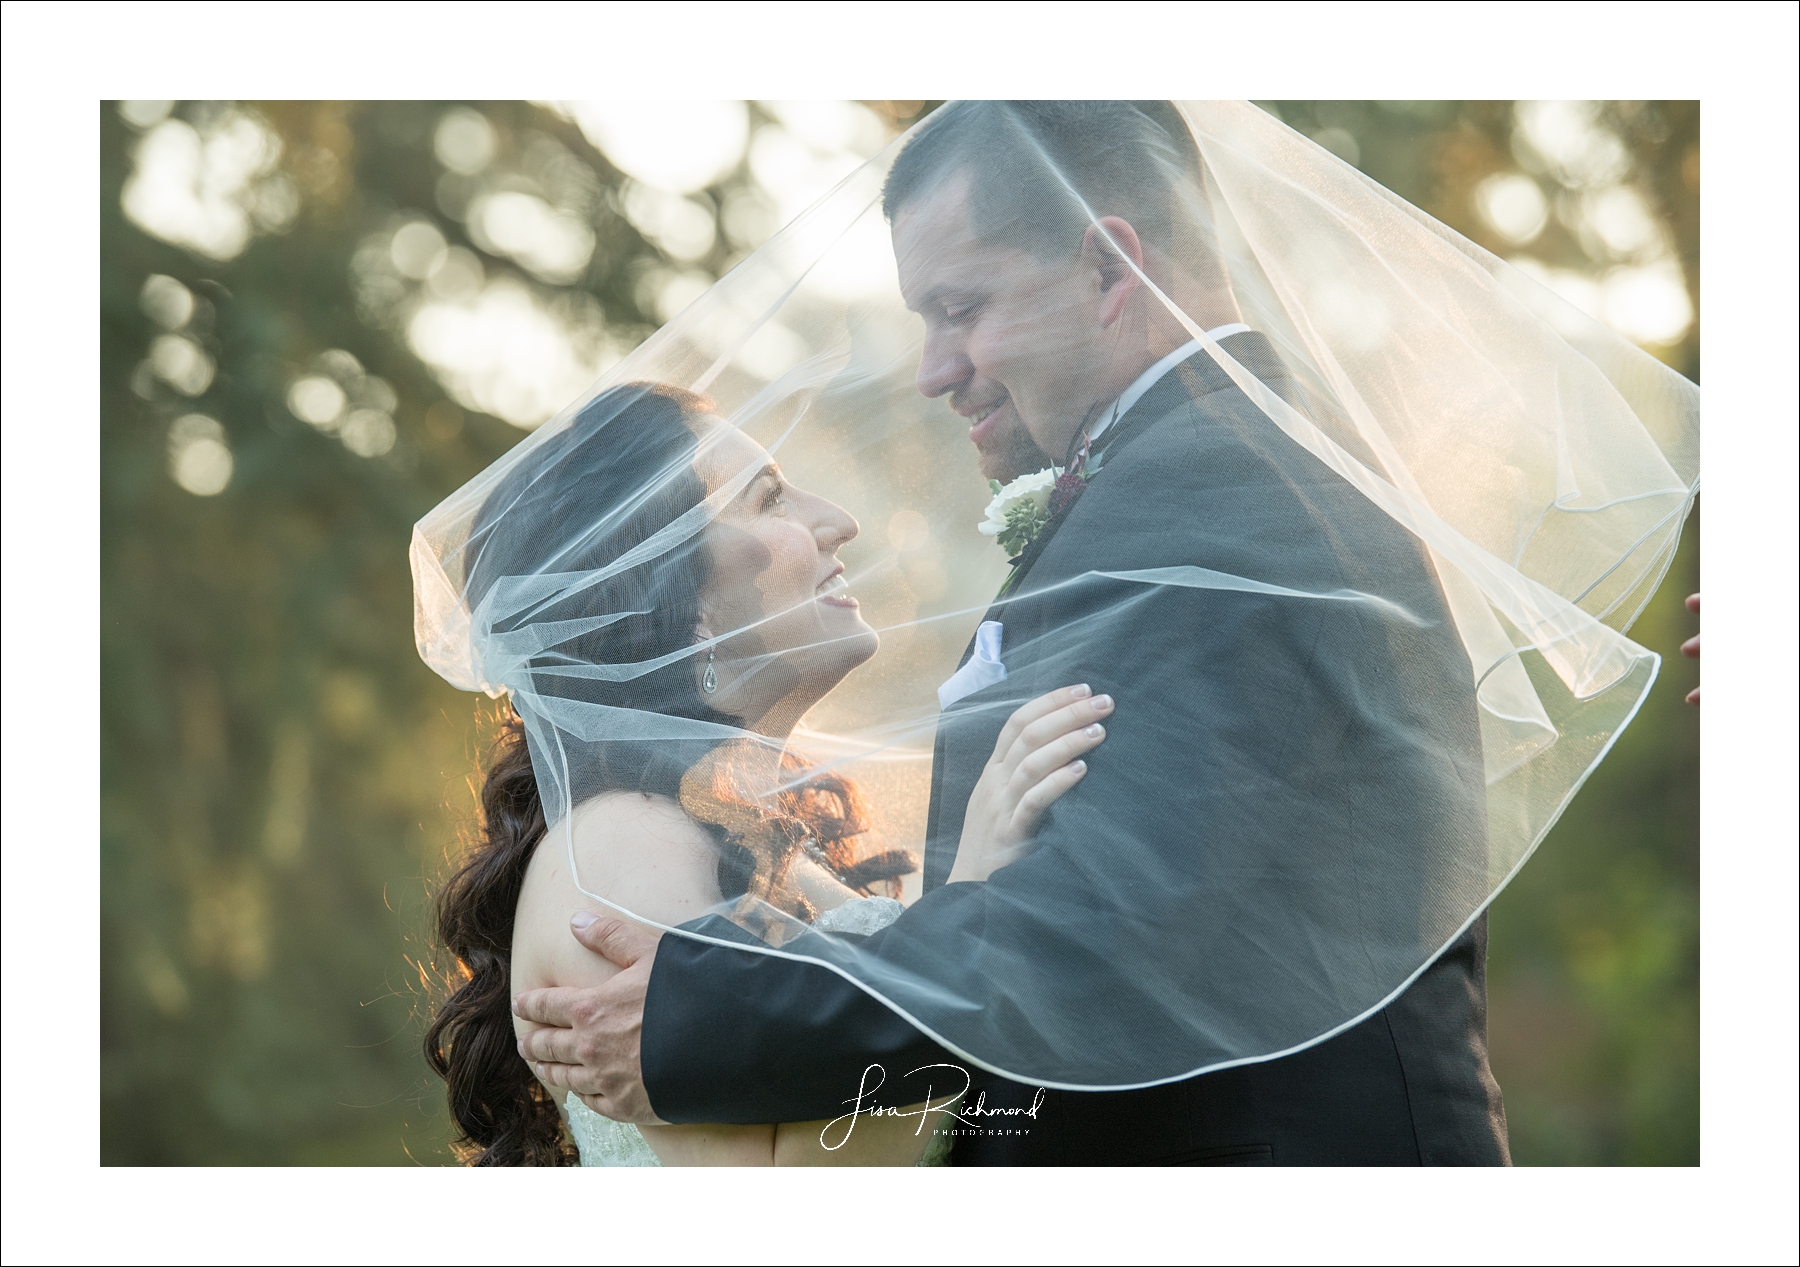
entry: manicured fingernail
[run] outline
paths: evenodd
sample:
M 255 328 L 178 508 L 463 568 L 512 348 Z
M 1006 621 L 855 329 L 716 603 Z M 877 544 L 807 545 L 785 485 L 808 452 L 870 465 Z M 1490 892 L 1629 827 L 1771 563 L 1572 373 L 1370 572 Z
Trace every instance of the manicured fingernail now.
M 1097 739 L 1102 737 L 1105 732 L 1103 726 L 1098 723 L 1094 723 L 1085 728 L 1083 733 L 1088 737 Z
M 571 917 L 571 924 L 577 930 L 584 930 L 596 922 L 596 916 L 584 911 L 577 911 Z
M 1071 696 L 1078 699 L 1088 696 L 1091 692 L 1091 687 L 1086 684 L 1080 684 L 1071 688 Z
M 1105 712 L 1110 710 L 1113 705 L 1112 697 L 1108 695 L 1099 695 L 1094 698 L 1092 705 L 1096 711 Z
M 1071 763 L 1070 767 L 1073 772 L 1079 775 L 1085 773 L 1087 766 L 1085 761 L 1078 760 Z

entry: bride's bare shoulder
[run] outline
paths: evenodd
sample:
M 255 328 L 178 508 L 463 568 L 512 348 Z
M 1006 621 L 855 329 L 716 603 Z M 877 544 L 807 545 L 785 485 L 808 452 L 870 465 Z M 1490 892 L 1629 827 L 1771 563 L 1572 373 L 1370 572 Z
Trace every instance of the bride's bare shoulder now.
M 592 849 L 606 850 L 662 844 L 687 847 L 710 846 L 709 836 L 675 801 L 664 795 L 614 790 L 592 798 L 577 806 L 571 816 L 577 850 Z
M 711 837 L 667 797 L 614 791 L 582 803 L 566 821 L 552 823 L 528 867 L 514 919 L 514 989 L 543 985 L 591 985 L 612 975 L 611 967 L 574 942 L 567 921 L 577 909 L 599 914 L 609 909 L 599 898 L 655 923 L 673 926 L 697 918 L 718 902 L 717 853 Z
M 575 808 L 566 837 L 553 825 L 545 843 L 553 848 L 561 838 L 563 861 L 567 862 L 571 843 L 575 863 L 580 869 L 580 889 L 625 905 L 625 895 L 650 896 L 641 890 L 647 883 L 659 893 L 669 885 L 685 883 L 705 873 L 705 890 L 716 890 L 717 851 L 712 836 L 667 796 L 615 791 L 592 799 Z M 667 883 L 651 883 L 651 877 L 662 877 Z

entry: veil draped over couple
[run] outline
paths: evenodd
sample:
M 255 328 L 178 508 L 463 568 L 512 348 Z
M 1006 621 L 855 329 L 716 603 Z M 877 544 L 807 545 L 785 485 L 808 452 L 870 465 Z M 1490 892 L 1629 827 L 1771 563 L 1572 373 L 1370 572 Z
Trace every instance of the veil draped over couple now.
M 412 545 L 418 648 L 439 675 L 511 704 L 487 774 L 478 844 L 439 896 L 439 935 L 460 969 L 426 1040 L 472 1161 L 514 1164 L 1505 1164 L 1503 1101 L 1486 1059 L 1486 911 L 1640 707 L 1660 662 L 1625 633 L 1667 569 L 1698 483 L 1698 388 L 1270 116 L 1245 103 L 955 102 L 929 116 L 751 255 L 573 404 L 421 520 Z

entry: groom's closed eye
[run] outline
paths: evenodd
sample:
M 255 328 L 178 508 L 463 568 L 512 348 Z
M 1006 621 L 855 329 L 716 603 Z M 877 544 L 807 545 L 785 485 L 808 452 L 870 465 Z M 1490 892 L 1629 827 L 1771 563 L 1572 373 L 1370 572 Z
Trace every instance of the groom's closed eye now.
M 945 293 L 933 290 L 922 298 L 916 307 L 909 307 L 930 319 L 939 318 L 952 324 L 958 324 L 976 316 L 986 299 L 986 295 L 965 293 Z

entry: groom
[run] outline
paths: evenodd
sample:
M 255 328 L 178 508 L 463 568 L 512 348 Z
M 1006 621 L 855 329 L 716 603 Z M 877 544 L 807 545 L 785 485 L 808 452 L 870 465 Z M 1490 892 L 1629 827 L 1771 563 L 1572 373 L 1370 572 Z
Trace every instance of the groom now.
M 914 138 L 891 171 L 884 197 L 907 303 L 926 320 L 918 387 L 969 419 L 984 475 L 1004 481 L 1064 460 L 1089 478 L 1022 554 L 997 608 L 1012 695 L 1085 681 L 1116 699 L 1116 717 L 1084 783 L 1047 820 L 1028 883 L 1065 900 L 1095 878 L 1055 866 L 1122 832 L 1175 868 L 1222 865 L 1226 874 L 1268 871 L 1271 831 L 1287 852 L 1271 926 L 1317 920 L 1336 895 L 1319 882 L 1336 850 L 1397 859 L 1395 884 L 1357 899 L 1400 912 L 1422 904 L 1408 859 L 1481 853 L 1485 816 L 1470 670 L 1417 544 L 1322 466 L 1303 459 L 1141 282 L 1145 274 L 1244 368 L 1285 398 L 1299 391 L 1267 340 L 1241 324 L 1227 279 L 1175 195 L 1198 186 L 1198 161 L 1179 116 L 1164 102 L 970 103 Z M 973 1070 L 990 1110 L 1039 1104 L 1032 1130 L 958 1139 L 955 1164 L 1505 1164 L 1505 1122 L 1485 1051 L 1485 915 L 1381 1012 L 1297 1054 L 1130 1092 L 1047 1092 Z M 871 1062 L 896 1072 L 953 1058 L 849 982 L 821 967 L 651 932 L 621 920 L 595 919 L 576 936 L 626 969 L 604 987 L 521 995 L 514 1010 L 543 1024 L 521 1047 L 547 1077 L 625 1121 L 758 1122 L 836 1118 Z M 938 735 L 924 895 L 885 936 L 955 936 L 1008 916 L 974 885 L 946 884 L 966 803 L 1008 709 L 971 707 L 950 693 Z M 1386 595 L 1423 619 L 1373 637 L 1314 605 L 1221 601 L 1216 592 L 1157 585 L 1141 604 L 1095 575 L 1178 563 Z M 1231 945 L 1170 921 L 1167 959 L 1178 969 L 1220 972 Z M 1070 200 L 995 155 L 1043 152 L 1098 217 L 1098 227 Z M 1411 752 L 1370 742 L 1356 727 L 1366 716 L 1405 718 L 1420 740 Z M 1467 708 L 1411 717 L 1409 699 L 1467 699 Z M 1093 1032 L 1064 1034 L 1066 1043 L 1103 1042 L 1118 1018 L 1095 1018 Z M 973 967 L 960 997 L 983 997 Z M 1239 787 L 1285 787 L 1285 801 Z M 1185 818 L 1194 840 L 1168 829 Z

